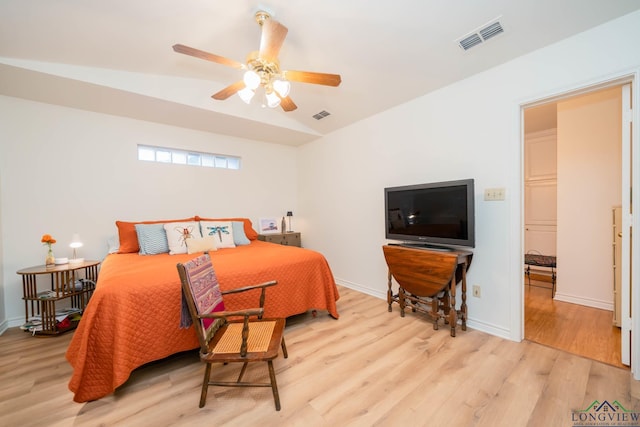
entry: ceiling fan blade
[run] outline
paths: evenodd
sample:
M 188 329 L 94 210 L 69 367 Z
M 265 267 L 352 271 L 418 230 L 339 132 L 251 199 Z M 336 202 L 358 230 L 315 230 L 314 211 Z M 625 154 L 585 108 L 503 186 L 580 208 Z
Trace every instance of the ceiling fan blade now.
M 336 87 L 340 85 L 341 81 L 341 76 L 337 74 L 320 73 L 303 71 L 294 71 L 288 70 L 284 72 L 284 76 L 286 80 L 314 84 L 318 84 L 323 85 L 332 86 Z
M 297 105 L 292 101 L 292 99 L 288 96 L 284 98 L 281 98 L 281 102 L 280 105 L 285 112 L 289 112 L 294 110 L 297 109 Z
M 214 62 L 231 67 L 240 69 L 244 68 L 244 64 L 228 58 L 220 56 L 197 49 L 193 48 L 181 44 L 177 44 L 173 46 L 173 50 L 178 53 L 180 53 L 192 56 L 202 59 Z
M 220 100 L 224 100 L 230 97 L 239 91 L 245 88 L 246 86 L 243 80 L 241 80 L 236 82 L 216 93 L 212 97 L 213 99 Z
M 259 57 L 270 62 L 274 62 L 277 58 L 288 31 L 287 27 L 272 19 L 266 19 L 262 25 L 262 32 L 260 44 Z

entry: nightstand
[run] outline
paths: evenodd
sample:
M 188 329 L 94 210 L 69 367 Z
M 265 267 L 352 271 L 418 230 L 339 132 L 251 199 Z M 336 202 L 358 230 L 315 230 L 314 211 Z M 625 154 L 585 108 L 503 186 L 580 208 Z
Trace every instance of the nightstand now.
M 286 233 L 262 234 L 258 234 L 258 240 L 282 245 L 291 246 L 301 247 L 301 232 L 288 232 Z
M 41 325 L 33 330 L 34 335 L 54 336 L 76 328 L 79 322 L 77 318 L 82 313 L 95 289 L 95 283 L 97 279 L 99 261 L 92 261 L 88 260 L 79 263 L 58 265 L 49 268 L 44 265 L 22 269 L 16 272 L 22 276 L 23 286 L 23 299 L 25 303 L 25 325 L 34 317 L 40 317 Z M 37 280 L 38 275 L 50 275 L 50 290 L 38 291 Z M 69 298 L 72 309 L 56 311 L 56 302 Z M 60 325 L 58 321 L 72 316 L 74 319 Z

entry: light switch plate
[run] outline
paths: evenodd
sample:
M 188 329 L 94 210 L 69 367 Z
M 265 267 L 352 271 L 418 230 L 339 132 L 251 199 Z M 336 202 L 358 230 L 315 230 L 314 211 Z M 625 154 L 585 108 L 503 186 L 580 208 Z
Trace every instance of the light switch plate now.
M 484 200 L 487 201 L 504 201 L 505 199 L 505 192 L 506 192 L 505 188 L 489 188 L 484 190 Z

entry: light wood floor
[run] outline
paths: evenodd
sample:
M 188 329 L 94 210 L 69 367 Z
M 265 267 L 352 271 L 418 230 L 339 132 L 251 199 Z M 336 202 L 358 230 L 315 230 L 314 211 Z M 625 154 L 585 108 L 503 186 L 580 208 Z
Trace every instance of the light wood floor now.
M 199 391 L 203 369 L 195 351 L 179 354 L 135 370 L 128 382 L 113 394 L 94 402 L 75 404 L 66 386 L 72 370 L 63 356 L 72 335 L 49 338 L 35 338 L 15 328 L 0 336 L 0 426 L 285 426 L 546 426 L 571 426 L 571 410 L 585 410 L 595 400 L 617 400 L 629 410 L 640 410 L 640 401 L 632 397 L 629 371 L 528 341 L 517 343 L 469 329 L 452 338 L 445 326 L 435 332 L 422 315 L 409 313 L 401 319 L 397 306 L 388 314 L 386 302 L 345 288 L 340 288 L 339 321 L 320 313 L 316 319 L 307 314 L 290 320 L 286 332 L 289 359 L 278 358 L 275 363 L 282 406 L 282 411 L 276 412 L 270 389 L 236 389 L 210 388 L 207 407 L 198 409 Z M 249 373 L 255 378 L 267 378 L 266 366 L 258 366 Z M 233 367 L 219 366 L 212 375 L 226 374 Z
M 621 329 L 612 325 L 612 311 L 603 310 L 551 299 L 551 290 L 539 286 L 551 285 L 543 282 L 532 281 L 536 286 L 529 286 L 525 284 L 525 338 L 532 341 L 546 345 L 616 366 L 626 368 L 621 362 Z

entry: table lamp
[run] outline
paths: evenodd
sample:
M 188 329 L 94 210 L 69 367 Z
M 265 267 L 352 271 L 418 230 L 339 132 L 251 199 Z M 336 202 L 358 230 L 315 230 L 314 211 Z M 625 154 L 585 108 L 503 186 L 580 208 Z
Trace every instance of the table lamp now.
M 288 219 L 288 231 L 286 232 L 291 232 L 293 231 L 291 225 L 291 219 L 293 215 L 292 211 L 287 211 L 286 217 L 287 215 Z
M 81 242 L 78 234 L 73 234 L 72 239 L 70 246 L 73 250 L 72 258 L 70 260 L 69 258 L 69 263 L 80 263 L 84 262 L 84 258 L 78 258 L 77 255 L 77 249 L 83 246 L 83 243 Z

